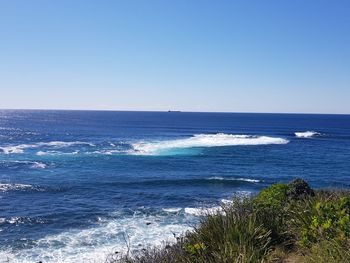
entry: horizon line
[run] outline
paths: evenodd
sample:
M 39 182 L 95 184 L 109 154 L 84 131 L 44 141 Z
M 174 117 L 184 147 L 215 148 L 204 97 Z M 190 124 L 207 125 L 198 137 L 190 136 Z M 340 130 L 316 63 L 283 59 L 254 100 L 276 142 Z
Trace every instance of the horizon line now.
M 279 114 L 302 115 L 350 115 L 350 113 L 334 113 L 306 112 L 271 112 L 239 111 L 204 111 L 182 110 L 170 110 L 172 109 L 164 110 L 131 110 L 109 109 L 67 109 L 57 108 L 59 109 L 51 108 L 0 108 L 0 111 L 90 111 L 113 112 L 151 112 L 182 113 L 212 113 L 235 114 Z

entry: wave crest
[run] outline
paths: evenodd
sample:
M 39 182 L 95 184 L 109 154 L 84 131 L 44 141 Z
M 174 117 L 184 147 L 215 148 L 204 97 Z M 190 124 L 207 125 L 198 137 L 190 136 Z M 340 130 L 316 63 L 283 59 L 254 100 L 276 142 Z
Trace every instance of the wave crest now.
M 261 181 L 257 179 L 243 178 L 228 178 L 217 176 L 215 176 L 213 177 L 208 178 L 208 180 L 215 180 L 226 181 L 224 180 L 231 181 L 240 181 L 254 183 L 258 183 Z
M 310 138 L 312 137 L 322 135 L 318 132 L 312 131 L 306 131 L 304 132 L 295 132 L 295 136 L 299 138 Z
M 219 133 L 217 134 L 203 134 L 195 135 L 189 138 L 162 141 L 154 142 L 140 142 L 132 144 L 133 154 L 146 155 L 154 155 L 161 154 L 169 150 L 174 149 L 200 148 L 205 147 L 237 146 L 242 145 L 258 145 L 281 144 L 285 144 L 289 142 L 288 140 L 282 138 L 274 137 L 263 136 L 243 135 L 238 135 Z

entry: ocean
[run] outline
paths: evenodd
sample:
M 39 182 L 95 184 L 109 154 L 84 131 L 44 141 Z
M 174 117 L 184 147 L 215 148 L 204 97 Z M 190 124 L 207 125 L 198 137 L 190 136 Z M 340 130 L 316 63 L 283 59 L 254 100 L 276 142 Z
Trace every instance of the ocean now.
M 313 188 L 350 188 L 350 115 L 214 113 L 163 112 L 4 110 L 0 110 L 0 262 L 103 262 L 110 253 L 123 252 L 129 247 L 134 251 L 171 242 L 197 224 L 204 213 L 218 210 L 221 205 L 236 197 L 253 195 L 263 188 L 277 182 L 287 182 L 297 177 L 305 178 Z

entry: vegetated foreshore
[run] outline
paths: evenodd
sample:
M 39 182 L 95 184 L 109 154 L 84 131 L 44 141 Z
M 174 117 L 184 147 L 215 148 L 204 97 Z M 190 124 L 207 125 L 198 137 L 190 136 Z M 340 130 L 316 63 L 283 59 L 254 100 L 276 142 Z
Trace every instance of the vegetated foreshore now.
M 296 179 L 287 184 L 278 183 L 264 189 L 256 196 L 232 199 L 232 203 L 223 205 L 221 210 L 204 216 L 196 229 L 177 239 L 176 243 L 167 245 L 161 248 L 145 249 L 133 254 L 111 254 L 105 262 L 135 263 L 206 262 L 230 262 L 234 263 L 275 262 L 302 263 L 310 262 L 327 263 L 334 262 L 338 263 L 350 262 L 350 191 L 344 190 L 314 190 L 303 179 Z

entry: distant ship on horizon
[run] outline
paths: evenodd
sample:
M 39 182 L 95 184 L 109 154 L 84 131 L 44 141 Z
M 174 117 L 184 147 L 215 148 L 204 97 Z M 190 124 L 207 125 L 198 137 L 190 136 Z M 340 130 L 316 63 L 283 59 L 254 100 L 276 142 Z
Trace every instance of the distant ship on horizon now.
M 179 110 L 168 110 L 169 114 L 171 112 L 182 112 Z

